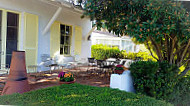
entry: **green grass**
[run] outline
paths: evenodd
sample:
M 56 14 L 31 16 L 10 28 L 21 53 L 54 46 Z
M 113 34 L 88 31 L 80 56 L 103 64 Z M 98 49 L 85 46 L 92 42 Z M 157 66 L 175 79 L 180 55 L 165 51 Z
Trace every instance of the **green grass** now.
M 78 105 L 87 106 L 91 105 L 106 106 L 118 106 L 116 105 L 125 106 L 168 106 L 172 105 L 163 101 L 156 100 L 156 99 L 145 96 L 138 95 L 131 93 L 126 92 L 117 90 L 118 89 L 112 89 L 105 87 L 106 88 L 94 87 L 85 85 L 81 85 L 76 83 L 77 84 L 66 84 L 59 86 L 51 87 L 30 92 L 22 94 L 16 94 L 10 95 L 0 96 L 0 105 L 32 105 L 43 106 L 41 105 L 48 106 L 52 106 L 56 105 L 60 106 L 69 105 Z

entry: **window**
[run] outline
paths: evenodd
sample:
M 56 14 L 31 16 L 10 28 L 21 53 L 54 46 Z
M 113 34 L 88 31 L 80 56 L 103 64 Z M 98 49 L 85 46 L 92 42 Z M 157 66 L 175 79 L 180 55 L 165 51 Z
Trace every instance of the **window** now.
M 70 53 L 71 39 L 72 31 L 72 27 L 70 26 L 64 25 L 60 25 L 60 54 L 69 55 Z
M 2 45 L 1 32 L 1 25 L 2 27 L 1 23 L 2 25 L 2 11 L 0 9 L 0 64 L 1 64 L 1 55 L 2 49 L 1 51 Z M 1 66 L 1 65 L 0 65 L 0 66 Z
M 131 52 L 129 51 L 133 52 L 133 42 L 131 41 L 126 40 L 122 40 L 122 49 L 125 50 L 127 51 L 125 52 Z
M 6 42 L 6 64 L 9 64 L 9 66 L 11 62 L 12 52 L 13 51 L 17 50 L 18 35 L 19 19 L 19 15 L 15 13 L 7 12 L 7 35 L 6 39 L 7 37 Z

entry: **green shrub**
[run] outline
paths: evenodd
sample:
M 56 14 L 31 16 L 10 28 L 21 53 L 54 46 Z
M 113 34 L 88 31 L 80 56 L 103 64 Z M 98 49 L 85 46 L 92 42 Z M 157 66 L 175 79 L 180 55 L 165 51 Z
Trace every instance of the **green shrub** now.
M 120 58 L 121 52 L 118 47 L 110 47 L 106 45 L 99 44 L 97 45 L 92 45 L 91 50 L 91 56 L 96 59 L 101 60 L 103 60 L 109 58 Z
M 125 50 L 121 50 L 121 52 L 118 47 L 110 47 L 106 45 L 98 44 L 96 45 L 92 45 L 91 50 L 91 56 L 96 59 L 101 60 L 103 60 L 109 58 L 116 58 L 129 59 L 136 60 L 136 57 L 141 58 L 141 60 L 145 61 L 149 60 L 156 61 L 148 52 L 141 52 L 141 51 L 137 53 L 132 52 L 128 52 L 128 54 Z
M 174 104 L 178 102 L 173 102 L 171 101 L 175 101 L 176 100 L 176 96 L 182 96 L 186 91 L 190 92 L 188 84 L 189 84 L 189 80 L 185 80 L 184 79 L 183 77 L 178 77 L 178 67 L 175 65 L 171 65 L 166 62 L 158 63 L 160 62 L 146 61 L 139 61 L 132 63 L 130 67 L 131 72 L 134 79 L 134 85 L 137 93 L 144 94 L 149 96 L 154 97 L 157 99 L 165 100 L 174 103 Z M 184 90 L 181 89 L 183 84 Z M 184 83 L 182 83 L 183 79 L 184 81 Z M 186 79 L 187 79 L 187 77 L 185 78 Z
M 189 101 L 190 97 L 190 76 L 185 76 L 187 77 L 182 77 L 175 86 L 173 91 L 170 95 L 170 97 L 168 101 L 176 105 L 190 106 L 190 99 Z
M 153 60 L 151 61 L 156 61 L 156 59 L 152 57 L 149 53 L 145 52 L 138 51 L 140 52 L 137 53 L 129 52 L 125 54 L 125 58 L 135 60 L 137 57 L 144 61 Z

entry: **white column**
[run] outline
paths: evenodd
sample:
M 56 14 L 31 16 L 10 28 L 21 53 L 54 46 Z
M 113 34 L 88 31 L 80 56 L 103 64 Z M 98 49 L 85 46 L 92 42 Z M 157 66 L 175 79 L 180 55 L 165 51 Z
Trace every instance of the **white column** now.
M 96 26 L 95 26 L 87 33 L 89 34 L 85 35 L 85 40 L 88 40 L 88 36 L 96 29 Z M 91 35 L 91 37 L 92 37 L 92 36 Z

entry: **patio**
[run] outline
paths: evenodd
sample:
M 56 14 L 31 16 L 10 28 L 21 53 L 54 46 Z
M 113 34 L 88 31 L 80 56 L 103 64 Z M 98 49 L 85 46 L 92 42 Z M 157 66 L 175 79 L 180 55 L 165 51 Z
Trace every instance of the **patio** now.
M 76 69 L 68 69 L 64 71 L 68 72 L 72 72 L 74 75 L 76 79 L 76 83 L 80 83 L 81 84 L 94 86 L 101 87 L 109 87 L 110 81 L 110 77 L 109 73 L 100 73 L 102 74 L 96 73 L 96 72 L 100 71 L 97 69 L 94 71 L 87 72 L 88 67 L 87 66 L 84 66 L 80 67 L 80 70 Z M 58 73 L 62 70 L 55 70 L 50 74 L 49 72 L 37 73 L 29 73 L 28 75 L 28 79 L 30 86 L 31 90 L 35 90 L 48 87 L 54 86 L 58 86 L 59 84 Z M 2 91 L 4 86 L 7 79 L 7 75 L 3 75 L 5 76 L 0 76 L 0 95 Z

